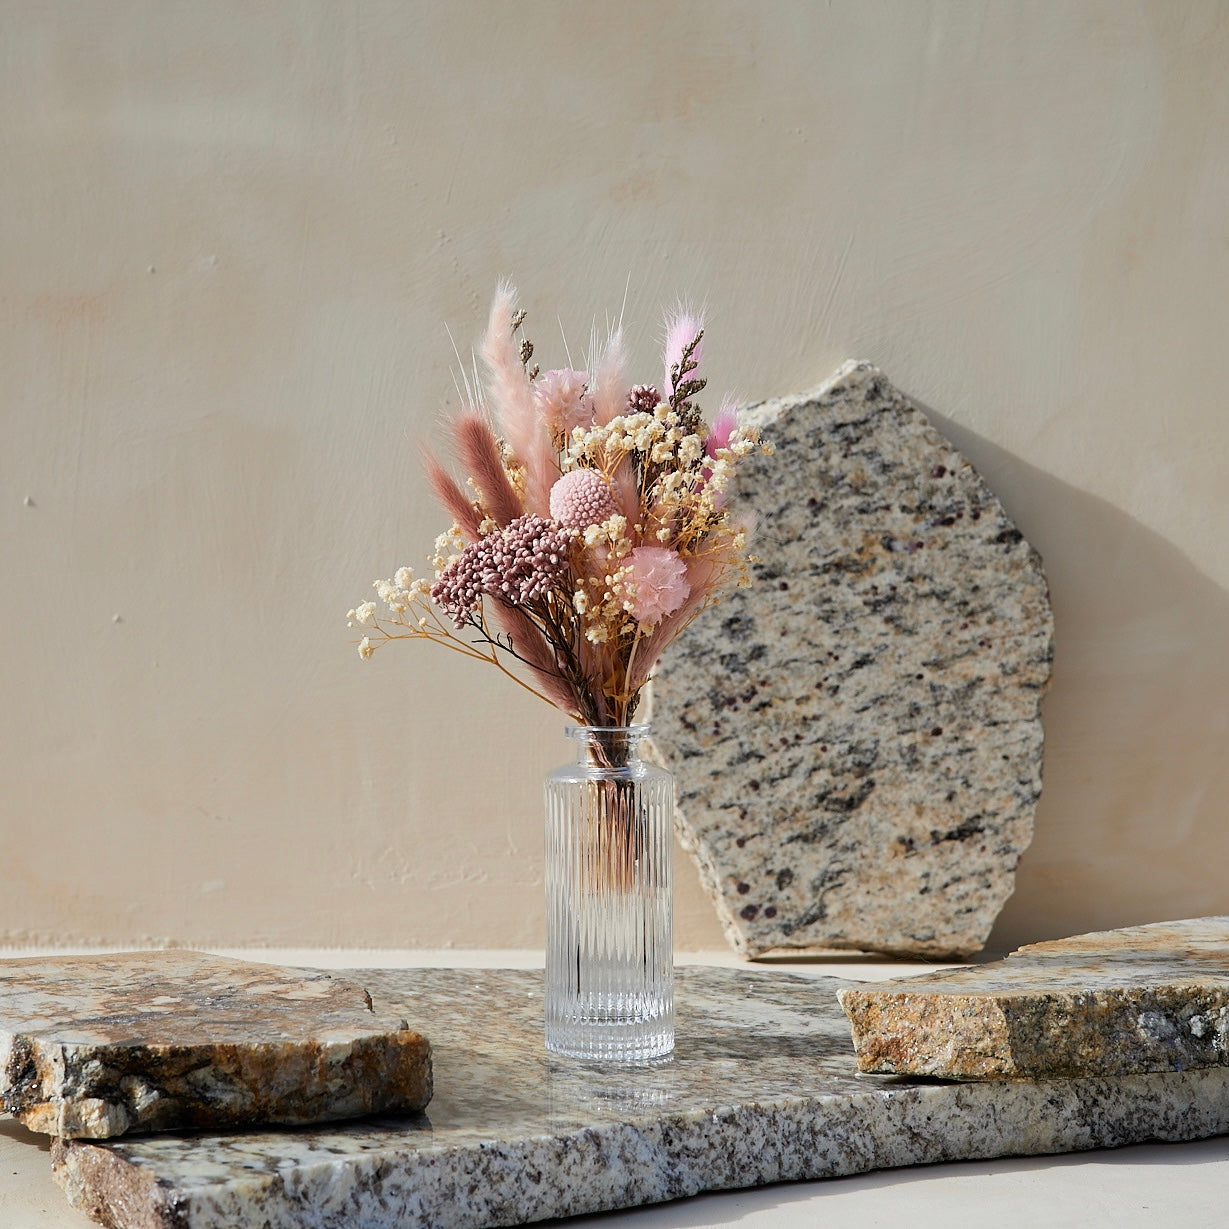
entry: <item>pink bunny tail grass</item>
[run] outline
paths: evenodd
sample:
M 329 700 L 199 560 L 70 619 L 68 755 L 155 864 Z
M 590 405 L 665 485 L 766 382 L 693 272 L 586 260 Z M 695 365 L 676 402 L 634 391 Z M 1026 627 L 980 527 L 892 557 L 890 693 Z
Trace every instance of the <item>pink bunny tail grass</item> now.
M 457 416 L 453 425 L 458 456 L 468 468 L 482 493 L 485 508 L 501 527 L 524 514 L 524 508 L 505 471 L 498 442 L 486 421 L 477 413 L 466 411 Z
M 662 653 L 707 602 L 713 593 L 715 582 L 725 562 L 711 558 L 695 558 L 686 561 L 687 581 L 690 587 L 689 595 L 678 610 L 666 616 L 639 645 L 628 682 L 628 691 L 635 691 L 645 684 Z
M 614 329 L 595 364 L 590 392 L 595 410 L 595 422 L 601 426 L 627 411 L 626 357 L 622 329 Z
M 473 502 L 467 498 L 463 491 L 430 451 L 425 449 L 423 455 L 427 478 L 437 498 L 469 540 L 474 541 L 480 536 L 478 529 L 481 519 L 481 512 Z
M 514 322 L 516 315 L 516 291 L 509 283 L 501 282 L 493 300 L 486 333 L 481 346 L 481 353 L 488 377 L 486 391 L 488 405 L 492 408 L 500 430 L 514 450 L 538 431 L 538 417 L 531 386 L 520 357 L 520 347 L 514 336 Z
M 531 619 L 521 611 L 498 603 L 494 603 L 498 620 L 511 640 L 513 649 L 529 668 L 536 686 L 549 701 L 566 714 L 581 720 L 579 704 L 571 689 L 558 674 L 553 651 Z
M 694 313 L 680 307 L 667 314 L 665 322 L 664 370 L 663 397 L 668 398 L 673 389 L 672 369 L 681 363 L 683 352 L 687 345 L 692 342 L 704 327 L 703 313 Z M 700 364 L 703 346 L 702 341 L 693 351 L 692 360 Z M 693 379 L 699 375 L 697 369 L 687 377 Z
M 481 352 L 487 372 L 487 403 L 494 411 L 496 422 L 515 459 L 525 471 L 525 510 L 549 518 L 549 490 L 560 474 L 549 432 L 543 423 L 532 388 L 521 361 L 520 348 L 513 335 L 513 322 L 516 315 L 516 290 L 506 282 L 499 285 L 494 299 Z
M 731 436 L 738 426 L 738 401 L 727 394 L 723 399 L 719 409 L 712 422 L 706 444 L 706 454 L 714 458 L 718 449 L 728 447 Z

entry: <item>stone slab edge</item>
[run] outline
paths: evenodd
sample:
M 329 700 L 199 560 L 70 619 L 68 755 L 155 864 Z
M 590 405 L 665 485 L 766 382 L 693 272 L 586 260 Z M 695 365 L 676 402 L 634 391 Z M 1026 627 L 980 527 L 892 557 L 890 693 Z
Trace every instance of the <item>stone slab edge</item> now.
M 96 1144 L 57 1142 L 53 1147 L 54 1174 L 72 1205 L 111 1229 L 250 1229 L 253 1200 L 260 1206 L 262 1229 L 413 1229 L 474 1229 L 606 1211 L 683 1198 L 703 1192 L 850 1175 L 877 1169 L 965 1159 L 1072 1152 L 1152 1141 L 1178 1142 L 1229 1133 L 1229 1069 L 1102 1079 L 945 1085 L 883 1084 L 853 1097 L 804 1096 L 774 1103 L 737 1104 L 653 1120 L 611 1124 L 567 1133 L 405 1153 L 396 1167 L 384 1155 L 353 1158 L 341 1176 L 326 1167 L 258 1178 L 241 1201 L 225 1186 L 176 1190 Z
M 1229 945 L 1229 916 L 1145 925 L 1024 946 L 1002 960 L 982 967 L 848 987 L 837 992 L 851 1026 L 855 1051 L 861 1072 L 976 1080 L 1109 1076 L 1229 1066 L 1229 980 L 1196 962 L 1182 963 L 1184 930 L 1191 931 L 1188 956 L 1197 956 L 1197 931 L 1218 927 Z M 1175 953 L 1171 966 L 1148 960 L 1155 937 L 1168 938 Z M 994 984 L 1000 974 L 1037 977 L 1038 986 Z M 1124 950 L 1141 958 L 1144 973 L 1114 957 Z

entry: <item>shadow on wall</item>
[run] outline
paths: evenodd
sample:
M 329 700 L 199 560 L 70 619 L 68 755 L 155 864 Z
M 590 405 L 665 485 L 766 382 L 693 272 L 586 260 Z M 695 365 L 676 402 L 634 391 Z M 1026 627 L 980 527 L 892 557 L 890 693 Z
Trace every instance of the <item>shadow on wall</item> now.
M 1040 471 L 922 405 L 936 427 L 969 458 L 1043 557 L 1054 609 L 1056 651 L 1052 686 L 1043 703 L 1045 738 L 1044 778 L 1033 843 L 1020 862 L 1015 894 L 1001 913 L 988 946 L 995 951 L 1069 934 L 1188 916 L 1229 913 L 1229 678 L 1229 593 L 1200 572 L 1173 544 L 1107 502 Z

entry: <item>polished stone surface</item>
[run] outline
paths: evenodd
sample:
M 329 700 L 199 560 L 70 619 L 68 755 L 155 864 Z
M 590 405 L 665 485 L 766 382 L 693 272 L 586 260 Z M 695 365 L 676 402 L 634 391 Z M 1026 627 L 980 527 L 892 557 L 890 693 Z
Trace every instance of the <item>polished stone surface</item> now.
M 1042 563 L 972 466 L 878 370 L 865 364 L 846 364 L 829 384 L 810 395 L 763 403 L 743 413 L 776 447 L 773 456 L 749 456 L 738 472 L 737 498 L 755 517 L 753 584 L 706 613 L 665 653 L 654 688 L 653 725 L 658 758 L 677 775 L 679 828 L 733 947 L 752 956 L 776 949 L 860 949 L 929 957 L 979 951 L 1013 885 L 1017 860 L 1029 843 L 1040 789 L 1043 737 L 1038 705 L 1052 670 L 1052 618 Z
M 56 1147 L 56 1176 L 75 1205 L 117 1229 L 276 1229 L 475 1229 L 669 1200 L 701 1192 L 952 1159 L 1080 1150 L 1154 1139 L 1193 1139 L 1229 1131 L 1229 1070 L 1045 1082 L 940 1084 L 858 1075 L 846 1020 L 836 1001 L 837 980 L 763 971 L 680 968 L 677 975 L 678 1045 L 674 1062 L 655 1068 L 619 1071 L 547 1056 L 541 1044 L 541 974 L 521 971 L 364 971 L 350 974 L 390 1008 L 426 1022 L 434 1042 L 438 1094 L 426 1113 L 416 1117 L 293 1131 L 120 1140 L 104 1145 L 77 1142 Z
M 47 957 L 0 961 L 0 1096 L 4 1108 L 31 1130 L 62 1137 L 104 1139 L 130 1132 L 274 1123 L 299 1124 L 359 1117 L 381 1110 L 420 1110 L 431 1097 L 430 1046 L 398 1013 L 374 1012 L 365 989 L 335 977 L 184 951 L 160 951 L 111 955 Z
M 1139 926 L 1026 946 L 1003 961 L 981 967 L 864 985 L 843 990 L 839 999 L 851 1022 L 861 1070 L 966 1079 L 1120 1075 L 1229 1065 L 1229 918 L 1216 917 Z

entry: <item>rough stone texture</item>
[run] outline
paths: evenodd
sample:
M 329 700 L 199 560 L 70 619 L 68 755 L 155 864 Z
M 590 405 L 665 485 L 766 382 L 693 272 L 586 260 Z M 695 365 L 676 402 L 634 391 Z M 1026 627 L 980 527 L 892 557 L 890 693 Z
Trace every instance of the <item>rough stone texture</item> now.
M 1052 616 L 1040 560 L 972 467 L 873 366 L 847 363 L 829 384 L 810 395 L 755 406 L 745 414 L 777 447 L 774 455 L 747 460 L 736 493 L 756 516 L 754 583 L 706 614 L 665 654 L 655 686 L 653 720 L 658 757 L 676 773 L 680 838 L 694 856 L 732 946 L 752 957 L 774 949 L 864 949 L 930 957 L 979 951 L 1013 886 L 1016 863 L 1029 842 L 1040 787 L 1043 737 L 1038 705 L 1052 670 Z
M 105 1145 L 70 1143 L 55 1149 L 56 1176 L 76 1206 L 117 1229 L 393 1229 L 499 1226 L 675 1199 L 708 1190 L 817 1178 L 951 1159 L 1081 1150 L 1158 1139 L 1191 1139 L 1229 1131 L 1229 1069 L 1099 1079 L 965 1084 L 910 1083 L 895 1077 L 858 1076 L 847 1022 L 836 1001 L 837 980 L 772 972 L 681 968 L 677 974 L 678 1047 L 672 1064 L 639 1070 L 605 1068 L 550 1057 L 542 1046 L 542 974 L 510 971 L 365 971 L 355 974 L 379 1000 L 429 1024 L 440 1092 L 422 1117 L 280 1133 L 128 1139 Z
M 180 951 L 0 961 L 0 1095 L 4 1108 L 32 1130 L 63 1137 L 104 1139 L 129 1132 L 271 1123 L 300 1124 L 423 1108 L 432 1093 L 429 1043 L 396 1014 L 374 1013 L 365 989 L 334 977 Z
M 1148 925 L 1026 946 L 1002 961 L 979 968 L 869 984 L 841 991 L 840 1001 L 851 1021 L 860 1070 L 965 1079 L 1117 1075 L 1229 1065 L 1229 918 L 1219 917 Z

